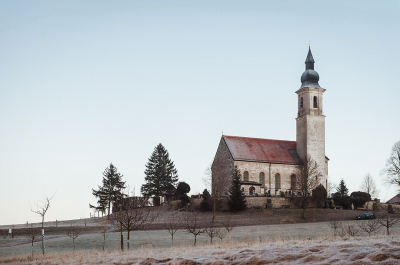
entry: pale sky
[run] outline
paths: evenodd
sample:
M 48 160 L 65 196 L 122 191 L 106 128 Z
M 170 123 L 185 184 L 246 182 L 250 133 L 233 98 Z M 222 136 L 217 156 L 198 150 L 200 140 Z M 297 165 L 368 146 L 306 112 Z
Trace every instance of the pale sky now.
M 90 217 L 89 203 L 97 203 L 90 190 L 101 184 L 103 171 L 112 162 L 124 176 L 123 180 L 138 193 L 144 181 L 145 165 L 155 146 L 160 143 L 165 146 L 176 166 L 180 181 L 186 181 L 192 188 L 191 194 L 202 192 L 204 171 L 212 161 L 222 134 L 273 139 L 296 140 L 297 94 L 310 41 L 316 69 L 320 76 L 320 86 L 326 89 L 324 96 L 324 113 L 326 117 L 326 155 L 330 158 L 329 179 L 337 183 L 343 178 L 350 192 L 359 190 L 361 180 L 369 172 L 380 186 L 380 200 L 387 200 L 396 194 L 396 188 L 384 186 L 380 175 L 394 143 L 400 140 L 399 104 L 400 88 L 400 5 L 398 1 L 113 1 L 1 1 L 0 7 L 0 224 L 39 222 L 40 216 L 31 212 L 30 207 L 45 196 L 54 196 L 45 220 L 60 220 Z

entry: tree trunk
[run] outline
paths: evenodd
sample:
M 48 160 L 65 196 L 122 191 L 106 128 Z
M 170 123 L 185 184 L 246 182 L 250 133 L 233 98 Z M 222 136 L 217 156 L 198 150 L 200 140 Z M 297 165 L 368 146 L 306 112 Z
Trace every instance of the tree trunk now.
M 121 251 L 123 251 L 123 239 L 122 228 L 122 224 L 121 227 L 120 234 L 121 240 L 120 244 L 121 242 Z
M 216 200 L 214 196 L 213 205 L 213 215 L 212 222 L 214 222 L 216 214 Z
M 306 207 L 303 206 L 302 217 L 303 218 L 305 219 L 306 217 Z

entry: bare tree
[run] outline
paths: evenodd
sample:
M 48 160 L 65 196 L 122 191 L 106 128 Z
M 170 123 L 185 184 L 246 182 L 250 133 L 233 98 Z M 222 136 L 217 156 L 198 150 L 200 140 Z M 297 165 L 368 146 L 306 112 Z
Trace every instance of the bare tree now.
M 328 191 L 328 197 L 330 197 L 332 193 L 336 192 L 338 186 L 337 183 L 336 183 L 333 181 L 328 181 L 328 188 L 327 193 Z
M 346 234 L 350 237 L 360 236 L 360 228 L 357 226 L 356 225 L 347 223 L 347 225 L 341 228 L 344 229 Z
M 75 239 L 81 235 L 82 231 L 79 227 L 75 225 L 75 222 L 71 221 L 66 221 L 66 223 L 70 224 L 70 227 L 67 228 L 66 231 L 67 236 L 71 238 L 73 241 L 73 249 L 75 252 Z
M 227 232 L 230 236 L 230 232 L 234 229 L 234 226 L 232 218 L 230 215 L 225 220 L 221 222 L 222 226 L 226 229 Z
M 101 232 L 103 239 L 103 252 L 105 249 L 105 245 L 106 239 L 109 235 L 109 231 L 110 227 L 106 224 L 104 222 L 101 226 Z
M 219 229 L 217 232 L 216 236 L 220 239 L 221 243 L 223 239 L 224 237 L 225 239 L 226 234 L 227 236 L 228 231 L 223 229 Z
M 174 242 L 174 235 L 177 231 L 179 228 L 178 223 L 179 225 L 179 220 L 174 214 L 171 219 L 170 217 L 165 223 L 165 226 L 169 233 L 170 233 L 172 241 L 172 245 Z
M 389 159 L 387 160 L 385 168 L 383 169 L 381 173 L 387 175 L 386 181 L 390 186 L 390 184 L 394 184 L 400 188 L 400 140 L 393 145 Z
M 211 221 L 204 230 L 204 231 L 210 238 L 210 242 L 212 245 L 213 241 L 213 238 L 216 237 L 221 229 L 220 227 L 217 227 L 215 223 Z
M 38 228 L 34 228 L 33 225 L 32 223 L 30 228 L 29 226 L 26 236 L 27 240 L 31 243 L 31 253 L 33 257 L 33 244 L 36 240 L 37 242 L 40 235 L 40 232 Z
M 306 219 L 306 210 L 308 207 L 310 200 L 310 194 L 312 190 L 316 188 L 319 183 L 318 179 L 322 177 L 322 175 L 315 160 L 313 160 L 310 156 L 306 156 L 308 157 L 304 163 L 303 168 L 301 172 L 296 179 L 296 183 L 298 188 L 301 192 L 301 206 L 303 210 L 302 213 L 302 217 Z
M 203 183 L 208 191 L 211 191 L 212 189 L 212 168 L 211 170 L 212 163 L 210 163 L 210 165 L 205 169 L 203 178 L 202 179 Z
M 390 227 L 394 226 L 396 224 L 400 221 L 400 216 L 398 211 L 394 212 L 391 209 L 391 205 L 388 205 L 387 210 L 383 205 L 379 205 L 378 203 L 378 210 L 380 211 L 379 215 L 376 220 L 380 225 L 386 228 L 386 234 L 389 235 L 390 233 Z
M 216 213 L 217 203 L 219 202 L 222 190 L 223 190 L 223 183 L 222 179 L 217 177 L 213 177 L 212 168 L 212 162 L 206 169 L 204 172 L 205 176 L 204 178 L 203 176 L 203 182 L 208 190 L 211 190 L 212 195 L 213 199 L 212 201 L 213 205 L 213 213 L 212 222 L 214 222 L 216 217 Z
M 360 190 L 369 194 L 370 194 L 371 198 L 376 198 L 378 195 L 379 191 L 374 180 L 372 176 L 368 173 L 368 174 L 364 176 L 363 182 L 361 183 Z
M 2 234 L 3 238 L 4 239 L 5 239 L 10 235 L 8 230 L 4 229 Z
M 332 221 L 328 223 L 329 228 L 331 228 L 332 229 L 334 233 L 334 237 L 335 237 L 340 234 L 339 233 L 339 232 L 342 228 L 342 223 L 339 221 Z
M 204 233 L 204 229 L 201 227 L 200 222 L 200 218 L 198 212 L 191 212 L 185 219 L 186 222 L 185 223 L 187 232 L 193 234 L 195 238 L 194 241 L 194 246 L 196 246 L 197 240 L 197 236 L 203 233 Z
M 129 249 L 130 232 L 135 231 L 141 229 L 150 224 L 153 223 L 158 216 L 158 212 L 156 211 L 156 207 L 146 207 L 148 202 L 148 198 L 142 197 L 129 197 L 123 198 L 116 203 L 118 211 L 114 212 L 111 216 L 112 223 L 119 228 L 122 234 L 122 230 L 127 230 L 127 248 Z
M 217 207 L 225 192 L 227 192 L 231 184 L 231 173 L 233 168 L 228 169 L 221 166 L 224 162 L 221 157 L 217 156 L 211 165 L 206 169 L 205 173 L 210 180 L 211 184 L 211 193 L 213 200 L 213 216 L 212 220 L 214 223 L 216 216 Z
M 359 226 L 360 229 L 369 234 L 367 235 L 369 236 L 373 233 L 374 233 L 378 232 L 381 228 L 381 226 L 379 222 L 375 219 L 370 219 L 362 221 L 360 225 Z
M 50 202 L 53 197 L 54 197 L 55 193 L 54 193 L 52 197 L 48 198 L 50 197 L 45 196 L 44 200 L 40 201 L 37 203 L 36 204 L 36 210 L 33 210 L 31 206 L 31 211 L 34 213 L 39 214 L 42 218 L 41 227 L 43 230 L 44 226 L 44 221 L 45 215 L 50 207 Z

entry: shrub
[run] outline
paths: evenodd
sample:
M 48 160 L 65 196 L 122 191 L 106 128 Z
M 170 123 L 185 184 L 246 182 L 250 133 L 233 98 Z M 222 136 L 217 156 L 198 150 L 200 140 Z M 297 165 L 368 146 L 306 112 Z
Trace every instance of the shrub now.
M 336 206 L 342 206 L 344 210 L 345 209 L 351 209 L 352 204 L 352 200 L 351 197 L 346 195 L 343 196 L 342 197 L 338 191 L 336 194 L 335 192 L 333 199 Z
M 363 207 L 366 202 L 371 200 L 371 195 L 365 192 L 361 192 L 359 191 L 357 192 L 352 192 L 350 196 L 351 198 L 355 209 Z
M 212 209 L 211 195 L 210 194 L 207 189 L 204 189 L 204 190 L 202 194 L 202 200 L 200 204 L 200 209 L 203 211 L 211 211 Z
M 314 201 L 316 205 L 316 207 L 321 208 L 324 204 L 327 198 L 327 192 L 325 188 L 321 184 L 313 190 L 312 191 L 312 196 Z

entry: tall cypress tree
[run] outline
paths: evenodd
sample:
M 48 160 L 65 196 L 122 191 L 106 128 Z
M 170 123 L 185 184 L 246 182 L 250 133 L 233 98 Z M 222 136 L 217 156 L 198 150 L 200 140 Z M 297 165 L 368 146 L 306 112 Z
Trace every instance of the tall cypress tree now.
M 144 196 L 158 196 L 162 195 L 162 192 L 174 190 L 176 185 L 178 181 L 178 174 L 175 168 L 173 161 L 170 160 L 168 151 L 164 147 L 160 142 L 155 148 L 146 166 L 145 175 L 145 179 L 146 183 L 141 186 L 141 191 Z
M 228 203 L 229 207 L 231 211 L 240 211 L 245 209 L 246 207 L 246 201 L 245 197 L 244 190 L 241 186 L 240 181 L 241 177 L 241 173 L 237 166 L 236 165 L 232 171 L 232 175 L 231 186 L 229 190 L 230 196 L 229 194 Z
M 110 166 L 106 168 L 103 174 L 102 186 L 98 186 L 98 190 L 92 189 L 92 193 L 98 200 L 98 205 L 97 207 L 90 205 L 90 207 L 105 212 L 103 211 L 107 210 L 109 218 L 111 208 L 111 204 L 116 202 L 123 195 L 122 191 L 125 187 L 125 183 L 122 179 L 123 175 L 117 172 L 117 168 L 110 162 Z

